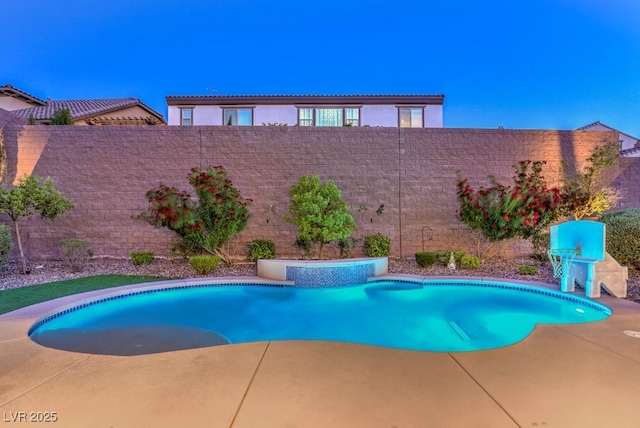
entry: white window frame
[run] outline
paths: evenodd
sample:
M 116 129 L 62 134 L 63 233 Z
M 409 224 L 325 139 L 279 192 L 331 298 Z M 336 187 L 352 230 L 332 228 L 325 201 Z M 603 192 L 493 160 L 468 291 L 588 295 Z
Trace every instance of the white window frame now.
M 342 124 L 336 126 L 360 126 L 361 120 L 361 107 L 353 106 L 319 106 L 315 107 L 303 106 L 298 107 L 298 126 L 310 126 L 317 127 L 317 114 L 318 110 L 329 109 L 341 110 Z M 357 112 L 357 118 L 347 118 L 347 112 L 348 110 Z M 304 110 L 311 111 L 311 118 L 303 117 L 308 115 L 302 113 Z
M 254 120 L 254 107 L 223 107 L 222 112 L 222 124 L 226 126 L 253 126 Z M 251 118 L 250 124 L 240 124 L 240 123 L 228 125 L 227 122 L 228 122 L 226 118 L 229 111 L 235 111 L 236 117 L 236 121 L 237 119 L 239 123 L 240 111 L 249 111 Z
M 180 107 L 180 125 L 183 126 L 193 126 L 194 107 Z M 184 114 L 189 111 L 188 117 L 185 116 L 188 116 Z M 188 121 L 190 123 L 184 123 Z
M 405 128 L 423 128 L 425 121 L 425 106 L 398 106 L 398 127 Z M 402 119 L 402 110 L 409 110 L 409 119 L 410 123 L 409 126 L 403 126 L 401 121 Z M 414 123 L 413 118 L 413 111 L 420 111 L 420 123 Z

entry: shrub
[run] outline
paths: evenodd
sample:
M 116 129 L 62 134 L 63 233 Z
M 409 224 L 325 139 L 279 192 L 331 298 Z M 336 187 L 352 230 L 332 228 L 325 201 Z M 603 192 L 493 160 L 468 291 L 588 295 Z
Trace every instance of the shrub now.
M 453 252 L 456 265 L 461 265 L 462 258 L 466 253 L 462 251 L 458 250 L 440 250 L 435 253 L 436 260 L 441 264 L 448 265 L 451 253 Z
M 434 264 L 436 260 L 435 254 L 431 252 L 418 252 L 416 253 L 415 254 L 415 259 L 417 264 L 422 267 L 426 267 L 430 266 Z
M 200 248 L 198 245 L 191 241 L 178 237 L 174 237 L 171 242 L 169 246 L 169 254 L 172 259 L 178 257 L 187 260 L 191 256 L 199 254 Z
M 61 257 L 64 264 L 74 272 L 78 272 L 82 271 L 88 262 L 92 255 L 92 252 L 89 246 L 89 243 L 85 241 L 76 239 L 63 239 L 58 242 L 61 250 Z
M 549 232 L 540 232 L 533 235 L 530 239 L 533 245 L 533 249 L 532 258 L 539 260 L 547 260 L 548 255 L 547 252 L 550 246 L 550 236 Z
M 216 270 L 221 259 L 219 256 L 207 255 L 197 255 L 189 258 L 189 262 L 193 269 L 200 275 L 207 275 L 212 272 Z
M 475 269 L 479 268 L 480 264 L 480 258 L 476 256 L 472 255 L 468 255 L 466 254 L 461 257 L 460 265 L 461 268 L 466 269 Z M 454 257 L 455 259 L 455 254 Z
M 294 246 L 300 250 L 302 259 L 303 258 L 309 259 L 313 258 L 313 248 L 312 243 L 310 240 L 298 237 L 294 243 Z
M 133 218 L 141 219 L 156 227 L 165 227 L 175 232 L 182 240 L 186 241 L 186 248 L 198 248 L 198 252 L 205 252 L 220 256 L 227 264 L 231 264 L 232 259 L 226 248 L 230 240 L 245 228 L 250 215 L 248 207 L 253 200 L 242 198 L 240 191 L 235 188 L 223 166 L 218 165 L 206 169 L 192 168 L 188 176 L 188 180 L 197 197 L 197 203 L 189 193 L 160 183 L 157 188 L 149 190 L 145 195 L 149 203 L 148 209 Z
M 610 255 L 621 264 L 638 268 L 640 268 L 640 208 L 632 208 L 601 215 L 600 221 L 606 224 L 606 248 Z
M 51 120 L 50 125 L 73 125 L 73 119 L 69 109 L 64 108 L 62 109 L 56 109 L 53 114 Z
M 259 259 L 275 259 L 276 253 L 276 249 L 275 244 L 272 240 L 266 239 L 256 239 L 248 243 L 249 250 L 248 259 L 252 261 L 255 261 Z
M 514 166 L 513 186 L 507 186 L 497 183 L 494 177 L 489 177 L 492 187 L 481 187 L 477 190 L 472 189 L 467 180 L 458 177 L 457 190 L 457 197 L 459 205 L 458 213 L 459 219 L 473 230 L 479 232 L 490 242 L 496 242 L 514 238 L 526 239 L 543 229 L 558 218 L 564 208 L 565 193 L 559 188 L 548 188 L 541 173 L 544 162 L 523 161 Z
M 0 270 L 7 264 L 9 256 L 13 248 L 13 243 L 12 238 L 11 231 L 9 227 L 5 225 L 0 223 Z
M 518 272 L 522 275 L 535 275 L 539 272 L 538 271 L 537 267 L 533 265 L 529 265 L 521 264 L 518 268 Z
M 351 255 L 351 250 L 356 246 L 359 241 L 359 239 L 351 237 L 342 238 L 336 241 L 340 252 L 340 258 L 344 259 L 345 258 L 349 258 Z
M 131 252 L 130 255 L 132 264 L 136 266 L 149 265 L 155 258 L 155 252 Z
M 379 234 L 366 236 L 364 239 L 364 254 L 368 257 L 384 257 L 389 255 L 391 246 L 391 241 L 389 237 L 383 235 Z

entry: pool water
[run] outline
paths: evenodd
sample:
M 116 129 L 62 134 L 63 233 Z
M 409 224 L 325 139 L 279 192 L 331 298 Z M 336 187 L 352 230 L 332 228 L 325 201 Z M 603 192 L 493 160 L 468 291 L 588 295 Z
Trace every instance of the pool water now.
M 31 338 L 42 345 L 79 352 L 130 355 L 235 343 L 284 340 L 318 340 L 350 342 L 419 351 L 472 351 L 502 347 L 516 343 L 531 333 L 537 324 L 578 323 L 602 320 L 610 316 L 610 310 L 604 306 L 589 300 L 541 288 L 478 282 L 421 282 L 377 281 L 356 286 L 333 288 L 301 288 L 254 285 L 222 285 L 168 289 L 105 300 L 49 317 L 35 324 L 30 333 Z

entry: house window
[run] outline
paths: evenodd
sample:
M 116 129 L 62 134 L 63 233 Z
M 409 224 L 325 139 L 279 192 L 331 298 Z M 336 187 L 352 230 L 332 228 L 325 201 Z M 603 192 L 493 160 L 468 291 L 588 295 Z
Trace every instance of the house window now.
M 299 114 L 299 126 L 313 126 L 314 124 L 313 115 L 314 117 L 314 109 L 312 108 L 300 108 L 299 110 L 298 108 Z
M 360 126 L 359 118 L 360 108 L 298 108 L 299 118 L 298 122 L 299 126 L 321 126 L 325 127 L 338 126 Z
M 416 128 L 423 128 L 423 107 L 413 107 L 411 108 L 399 108 L 399 127 Z
M 343 126 L 343 113 L 342 109 L 336 108 L 316 108 L 315 111 L 315 126 Z
M 355 108 L 345 108 L 345 118 L 344 125 L 347 126 L 359 126 L 359 109 Z
M 249 108 L 236 108 L 234 109 L 224 109 L 223 114 L 224 120 L 223 124 L 233 126 L 253 126 L 253 110 Z
M 180 124 L 184 126 L 189 126 L 193 125 L 193 109 L 191 108 L 181 108 L 180 111 Z

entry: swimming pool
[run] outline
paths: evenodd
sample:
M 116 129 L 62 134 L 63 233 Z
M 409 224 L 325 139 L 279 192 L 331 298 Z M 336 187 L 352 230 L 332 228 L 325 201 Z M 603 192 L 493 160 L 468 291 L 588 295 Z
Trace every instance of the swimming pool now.
M 342 341 L 411 350 L 448 352 L 481 350 L 507 346 L 522 340 L 540 323 L 577 323 L 598 321 L 608 317 L 612 312 L 605 306 L 587 299 L 539 287 L 506 283 L 465 279 L 461 280 L 423 280 L 419 281 L 377 280 L 354 286 L 326 288 L 302 288 L 253 284 L 215 284 L 152 289 L 104 297 L 53 313 L 36 322 L 29 332 L 30 338 L 41 345 L 78 352 L 117 355 L 132 355 L 237 343 L 282 340 L 311 340 Z

